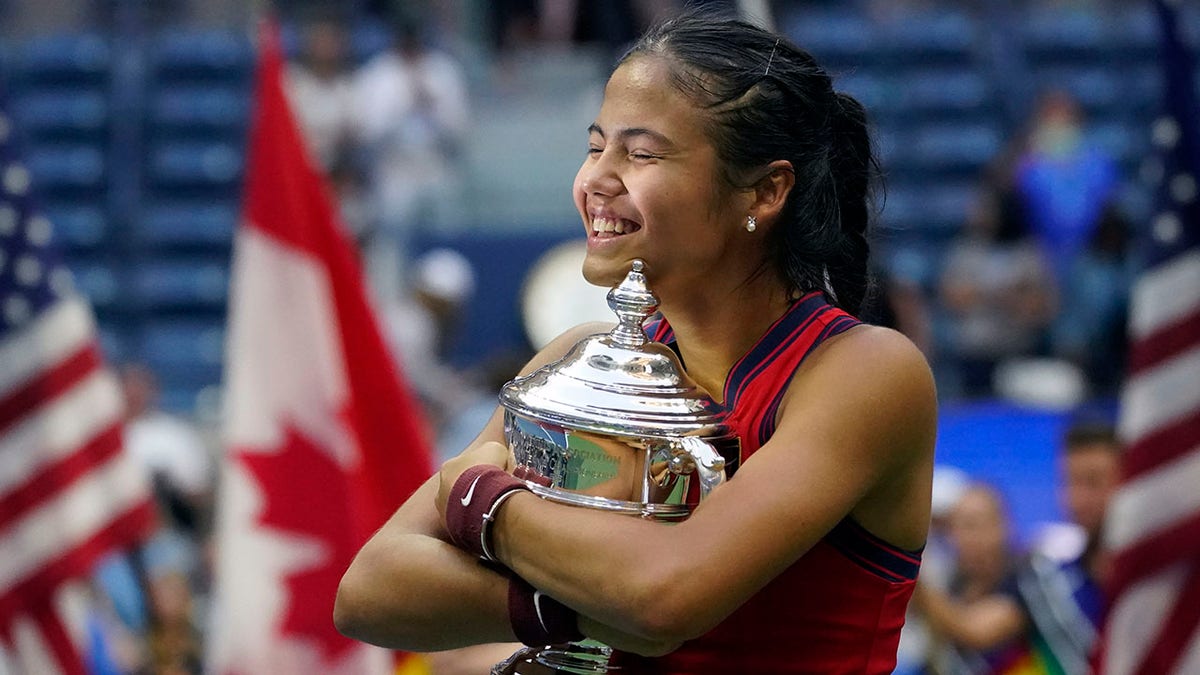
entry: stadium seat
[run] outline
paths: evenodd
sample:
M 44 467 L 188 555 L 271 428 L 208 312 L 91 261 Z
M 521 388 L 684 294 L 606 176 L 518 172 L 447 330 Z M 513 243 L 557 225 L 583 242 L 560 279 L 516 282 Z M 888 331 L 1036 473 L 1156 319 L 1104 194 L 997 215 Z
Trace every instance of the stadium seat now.
M 994 82 L 977 69 L 969 67 L 935 66 L 908 70 L 897 74 L 889 90 L 894 98 L 893 106 L 898 115 L 925 121 L 935 119 L 948 119 L 965 121 L 972 117 L 990 115 L 995 109 L 996 98 Z
M 211 200 L 197 201 L 174 201 L 153 203 L 136 223 L 133 235 L 137 244 L 152 247 L 202 247 L 229 248 L 238 219 L 239 205 L 231 200 L 225 203 L 216 203 Z
M 105 155 L 100 148 L 90 145 L 58 143 L 32 146 L 26 154 L 26 162 L 32 175 L 37 190 L 44 194 L 48 194 L 68 190 L 87 190 L 102 191 L 107 179 Z
M 935 10 L 920 10 L 904 12 L 882 23 L 877 30 L 877 37 L 885 54 L 885 65 L 890 66 L 916 64 L 922 65 L 965 66 L 973 62 L 978 30 L 976 21 L 968 14 L 946 7 Z
M 91 84 L 107 81 L 111 67 L 111 50 L 107 39 L 96 33 L 78 33 L 40 36 L 25 39 L 14 47 L 8 60 L 9 76 L 15 88 L 27 83 L 35 83 L 41 86 Z
M 253 66 L 253 50 L 247 37 L 242 33 L 230 30 L 169 29 L 156 36 L 150 47 L 149 60 L 153 77 L 159 81 L 174 80 L 197 80 L 240 81 L 248 77 Z
M 164 317 L 153 319 L 142 326 L 139 344 L 142 355 L 150 365 L 158 370 L 173 369 L 183 367 L 198 366 L 210 372 L 222 364 L 225 335 L 225 328 L 222 320 L 210 319 Z
M 895 181 L 889 181 L 886 197 L 880 218 L 884 227 L 899 238 L 912 242 L 923 242 L 932 246 L 946 241 L 959 232 L 968 214 L 976 189 L 974 180 L 927 182 L 903 180 L 904 176 L 898 176 Z
M 104 90 L 98 87 L 60 85 L 52 88 L 27 88 L 12 99 L 11 113 L 16 127 L 28 138 L 35 142 L 44 140 L 67 139 L 103 141 L 109 118 L 108 100 Z
M 795 7 L 782 13 L 778 22 L 780 31 L 803 48 L 810 52 L 835 75 L 870 65 L 881 60 L 878 56 L 878 44 L 874 26 L 860 11 L 828 8 L 810 9 Z
M 993 124 L 967 122 L 924 125 L 906 133 L 893 162 L 902 161 L 906 169 L 929 173 L 933 177 L 953 176 L 962 178 L 976 176 L 1002 149 L 1003 139 L 997 126 Z
M 1111 25 L 1101 12 L 1083 7 L 1051 7 L 1033 7 L 1019 13 L 1019 31 L 1025 53 L 1034 68 L 1049 64 L 1105 58 L 1111 54 Z
M 86 297 L 98 310 L 115 309 L 125 297 L 123 280 L 120 272 L 104 260 L 87 258 L 68 259 L 68 267 L 72 272 L 76 289 Z
M 81 203 L 74 201 L 48 203 L 43 210 L 53 225 L 56 236 L 55 240 L 69 253 L 74 250 L 91 250 L 105 243 L 108 235 L 106 215 L 101 205 Z
M 241 147 L 231 142 L 215 141 L 187 140 L 183 141 L 163 141 L 151 149 L 147 176 L 154 185 L 166 187 L 208 187 L 233 188 L 241 176 L 244 158 Z
M 180 259 L 152 258 L 131 270 L 131 298 L 137 307 L 147 311 L 166 310 L 178 310 L 202 312 L 221 311 L 224 306 L 228 286 L 229 266 L 227 258 L 211 256 Z
M 219 83 L 187 84 L 165 85 L 152 95 L 149 121 L 157 133 L 169 133 L 174 136 L 187 135 L 233 135 L 242 133 L 247 126 L 250 102 L 250 96 L 245 87 L 235 84 Z

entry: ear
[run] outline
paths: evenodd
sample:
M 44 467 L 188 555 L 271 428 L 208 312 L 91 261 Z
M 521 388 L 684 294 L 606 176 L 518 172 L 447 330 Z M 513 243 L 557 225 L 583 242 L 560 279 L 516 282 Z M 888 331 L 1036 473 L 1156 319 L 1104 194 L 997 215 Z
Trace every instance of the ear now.
M 786 160 L 777 160 L 770 163 L 764 176 L 753 186 L 754 200 L 747 214 L 754 216 L 759 222 L 772 223 L 778 218 L 795 183 L 795 176 L 793 168 L 790 162 Z

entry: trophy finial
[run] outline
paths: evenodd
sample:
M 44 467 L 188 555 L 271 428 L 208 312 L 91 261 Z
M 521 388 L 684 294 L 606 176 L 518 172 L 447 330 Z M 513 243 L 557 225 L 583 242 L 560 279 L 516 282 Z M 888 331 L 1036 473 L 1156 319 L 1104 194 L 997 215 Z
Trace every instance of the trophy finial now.
M 641 259 L 634 259 L 631 270 L 620 284 L 609 291 L 607 298 L 609 307 L 617 314 L 619 324 L 609 334 L 612 339 L 619 344 L 629 347 L 638 347 L 647 341 L 642 326 L 646 318 L 653 314 L 658 305 L 658 298 L 646 287 L 646 280 L 643 273 L 644 263 Z

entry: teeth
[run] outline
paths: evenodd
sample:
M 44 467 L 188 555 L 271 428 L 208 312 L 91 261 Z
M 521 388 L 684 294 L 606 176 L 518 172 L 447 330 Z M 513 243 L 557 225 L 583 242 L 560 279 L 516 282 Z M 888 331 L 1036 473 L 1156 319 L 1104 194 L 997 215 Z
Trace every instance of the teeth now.
M 592 229 L 594 233 L 606 233 L 623 234 L 629 232 L 633 232 L 640 228 L 635 224 L 627 222 L 621 219 L 614 219 L 602 217 L 593 218 Z

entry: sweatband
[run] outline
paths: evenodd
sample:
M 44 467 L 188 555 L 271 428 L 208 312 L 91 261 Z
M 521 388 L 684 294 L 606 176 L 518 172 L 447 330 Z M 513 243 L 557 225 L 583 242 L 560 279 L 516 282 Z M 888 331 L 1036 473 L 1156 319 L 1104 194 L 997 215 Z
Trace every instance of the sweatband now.
M 539 647 L 581 640 L 585 637 L 579 630 L 576 612 L 549 596 L 539 591 L 519 577 L 513 576 L 510 580 L 508 598 L 509 617 L 515 635 L 523 643 L 529 646 Z
M 484 560 L 498 562 L 492 553 L 490 537 L 490 526 L 501 504 L 518 491 L 529 489 L 523 482 L 498 467 L 490 465 L 478 465 L 469 468 L 460 475 L 450 492 L 446 507 L 446 526 L 451 539 L 455 545 Z

